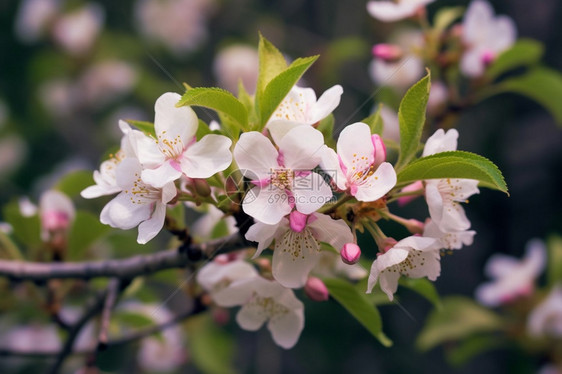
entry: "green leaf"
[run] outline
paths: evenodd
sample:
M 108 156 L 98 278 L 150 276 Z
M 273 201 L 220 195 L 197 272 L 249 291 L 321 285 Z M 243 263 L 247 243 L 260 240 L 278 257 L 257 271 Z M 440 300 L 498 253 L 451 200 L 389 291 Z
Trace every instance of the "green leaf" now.
M 316 60 L 319 56 L 314 56 L 310 57 L 297 59 L 286 69 L 278 75 L 273 78 L 267 85 L 261 95 L 258 93 L 257 101 L 260 117 L 260 122 L 261 126 L 257 131 L 261 131 L 271 116 L 282 101 L 306 71 Z
M 209 127 L 208 124 L 203 121 L 204 120 L 199 119 L 198 123 L 198 127 L 196 133 L 196 137 L 197 141 L 201 140 L 205 135 L 212 134 L 212 132 Z
M 155 324 L 154 320 L 145 314 L 130 311 L 122 310 L 114 313 L 115 322 L 119 323 L 120 326 L 124 325 L 132 327 L 138 329 L 146 328 L 151 326 Z
M 260 37 L 258 50 L 259 60 L 259 72 L 257 84 L 256 93 L 261 96 L 269 82 L 275 77 L 287 68 L 286 60 L 280 51 L 260 33 L 259 37 Z
M 428 71 L 427 75 L 409 89 L 406 93 L 400 104 L 398 114 L 400 130 L 400 154 L 395 168 L 398 170 L 405 165 L 407 165 L 417 152 L 420 144 L 420 140 L 425 122 L 426 114 L 426 108 L 430 90 L 430 72 Z
M 232 374 L 236 373 L 233 364 L 235 349 L 235 345 L 231 336 L 217 327 L 208 314 L 203 314 L 191 317 L 186 323 L 186 327 L 189 335 L 188 343 L 190 355 L 196 367 L 202 372 L 206 374 Z
M 382 344 L 387 347 L 392 346 L 392 341 L 382 332 L 382 321 L 379 313 L 376 307 L 368 301 L 368 299 L 356 289 L 353 285 L 346 281 L 334 278 L 323 280 L 331 296 L 339 303 L 355 318 Z
M 547 280 L 549 285 L 553 285 L 562 280 L 562 237 L 555 235 L 551 235 L 547 240 L 546 246 L 548 251 L 547 272 Z
M 447 352 L 447 361 L 454 366 L 462 366 L 475 356 L 487 351 L 501 347 L 506 344 L 506 340 L 502 337 L 490 335 L 484 335 L 480 336 L 473 336 L 466 339 L 456 346 L 452 347 Z
M 10 260 L 23 260 L 24 258 L 18 247 L 7 234 L 0 230 L 0 258 Z
M 28 247 L 35 247 L 41 245 L 42 242 L 40 238 L 40 221 L 38 213 L 30 217 L 24 217 L 20 211 L 18 202 L 14 201 L 4 206 L 2 213 L 5 221 L 11 225 L 13 229 L 13 234 L 16 239 Z
M 520 39 L 510 48 L 499 55 L 488 68 L 485 75 L 491 80 L 493 80 L 505 72 L 520 66 L 529 66 L 538 63 L 544 53 L 544 48 L 543 44 L 535 40 L 529 39 Z
M 237 124 L 241 130 L 248 131 L 248 114 L 243 104 L 234 96 L 228 91 L 218 88 L 212 88 L 198 87 L 186 91 L 180 100 L 176 105 L 177 107 L 186 106 L 200 106 L 212 109 L 222 114 L 227 116 Z
M 77 211 L 75 219 L 69 234 L 67 259 L 71 261 L 83 260 L 85 253 L 92 244 L 112 229 L 110 227 L 101 223 L 98 216 L 86 211 Z
M 502 319 L 495 313 L 477 304 L 470 299 L 462 296 L 453 296 L 448 298 L 442 299 L 442 307 L 431 312 L 423 328 L 416 341 L 416 347 L 424 352 L 444 342 L 461 340 L 474 334 L 501 330 L 504 326 Z
M 154 138 L 156 138 L 155 129 L 154 124 L 150 122 L 146 121 L 141 121 L 129 119 L 125 120 L 128 124 L 135 127 L 145 134 Z
M 494 95 L 507 92 L 516 93 L 527 97 L 537 102 L 550 112 L 560 126 L 562 123 L 562 105 L 560 105 L 560 99 L 562 96 L 562 75 L 558 72 L 552 69 L 541 67 L 534 69 L 523 75 L 505 80 L 493 87 L 482 95 L 481 99 Z
M 507 186 L 502 174 L 495 164 L 483 157 L 472 153 L 461 151 L 449 151 L 435 154 L 415 160 L 398 173 L 398 183 L 405 184 L 411 183 L 419 180 L 432 179 L 443 179 L 450 178 L 473 179 L 478 180 L 482 186 L 495 189 L 507 193 Z
M 400 277 L 399 282 L 400 285 L 410 289 L 424 297 L 432 303 L 433 303 L 435 307 L 440 308 L 441 306 L 441 302 L 438 294 L 435 288 L 434 284 L 425 278 L 420 278 L 416 279 L 404 277 Z
M 450 26 L 452 23 L 463 15 L 466 7 L 459 6 L 454 7 L 446 7 L 439 9 L 435 15 L 433 20 L 434 26 L 438 33 L 440 33 Z
M 94 184 L 93 175 L 91 171 L 83 170 L 72 172 L 67 174 L 59 180 L 55 187 L 58 190 L 71 197 L 79 196 L 80 192 L 85 189 L 85 188 Z
M 379 104 L 377 110 L 372 114 L 361 121 L 362 122 L 368 125 L 369 125 L 372 134 L 377 134 L 382 135 L 382 134 L 384 130 L 384 123 L 381 115 L 381 111 L 383 104 L 381 104 L 383 103 Z

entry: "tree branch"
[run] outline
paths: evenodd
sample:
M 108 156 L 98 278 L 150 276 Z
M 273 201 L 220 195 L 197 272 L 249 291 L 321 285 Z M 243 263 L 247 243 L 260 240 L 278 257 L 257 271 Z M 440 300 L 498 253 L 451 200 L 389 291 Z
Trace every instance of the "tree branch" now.
M 152 254 L 135 256 L 130 258 L 117 260 L 59 263 L 45 263 L 5 260 L 0 260 L 0 276 L 8 277 L 13 280 L 45 281 L 50 279 L 63 278 L 89 279 L 99 277 L 113 277 L 121 279 L 132 279 L 137 276 L 151 274 L 161 270 L 184 267 L 192 261 L 185 252 L 173 249 Z M 192 244 L 190 249 L 200 251 L 205 258 L 212 258 L 221 253 L 227 253 L 250 245 L 237 233 L 226 237 L 199 244 Z

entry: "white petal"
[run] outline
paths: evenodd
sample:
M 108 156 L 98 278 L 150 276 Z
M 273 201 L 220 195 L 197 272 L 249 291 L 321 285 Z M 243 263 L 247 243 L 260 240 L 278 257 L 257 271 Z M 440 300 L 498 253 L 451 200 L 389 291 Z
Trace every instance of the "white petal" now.
M 182 172 L 173 167 L 171 163 L 175 160 L 170 160 L 165 162 L 158 167 L 154 169 L 144 169 L 141 174 L 141 178 L 144 182 L 153 186 L 154 187 L 159 188 L 163 187 L 166 183 L 172 182 L 180 178 L 182 174 Z
M 272 138 L 276 145 L 288 132 L 296 127 L 303 126 L 309 126 L 300 122 L 282 120 L 274 120 L 268 122 L 267 127 Z
M 484 273 L 489 277 L 494 278 L 501 278 L 506 276 L 512 272 L 519 267 L 520 261 L 513 257 L 502 254 L 493 254 L 488 260 L 486 264 L 484 269 Z
M 293 310 L 276 318 L 271 318 L 267 326 L 272 335 L 272 337 L 276 344 L 286 349 L 292 348 L 297 342 L 304 327 L 304 314 L 302 309 L 296 309 L 298 310 Z
M 224 170 L 232 163 L 232 156 L 230 149 L 232 142 L 229 138 L 221 135 L 210 134 L 205 136 L 199 141 L 187 149 L 181 160 L 181 168 L 185 175 L 191 178 L 206 178 L 210 177 L 216 173 Z
M 459 134 L 456 129 L 450 129 L 445 133 L 443 129 L 438 129 L 433 135 L 428 138 L 425 144 L 423 152 L 422 157 L 424 157 L 438 153 L 450 151 L 453 151 L 457 149 L 457 141 Z
M 403 262 L 408 256 L 412 248 L 408 246 L 404 247 L 397 247 L 395 246 L 387 251 L 386 253 L 379 255 L 374 262 L 372 266 L 377 268 L 380 272 Z
M 275 280 L 285 287 L 292 288 L 299 288 L 304 286 L 310 272 L 317 262 L 319 258 L 319 247 L 317 242 L 308 228 L 299 233 L 289 231 L 276 241 L 272 262 L 273 274 Z
M 105 195 L 113 194 L 121 191 L 121 188 L 116 186 L 112 188 L 102 188 L 102 187 L 98 185 L 94 185 L 86 188 L 82 191 L 81 191 L 80 195 L 84 198 L 88 199 L 95 198 Z
M 213 300 L 220 306 L 227 307 L 231 307 L 245 304 L 250 301 L 252 296 L 255 291 L 256 285 L 266 280 L 259 277 L 254 277 L 250 278 L 245 278 L 234 281 L 227 287 L 213 294 Z
M 494 52 L 499 53 L 507 49 L 514 44 L 517 36 L 517 32 L 516 27 L 514 21 L 510 18 L 506 16 L 498 16 L 493 24 L 492 31 L 494 37 L 488 40 L 493 44 L 489 45 Z
M 490 37 L 495 37 L 487 34 L 493 19 L 494 15 L 494 11 L 491 5 L 487 1 L 477 0 L 473 0 L 470 4 L 465 14 L 463 22 L 463 39 L 469 46 L 473 44 L 478 44 Z
M 371 139 L 371 132 L 369 126 L 363 123 L 359 122 L 347 126 L 342 130 L 338 138 L 337 145 L 337 153 L 343 163 L 347 169 L 346 173 L 348 177 L 356 172 L 368 169 L 370 165 L 374 162 L 374 146 Z
M 407 266 L 404 266 L 405 270 L 401 273 L 411 278 L 419 278 L 426 277 L 430 280 L 435 281 L 440 274 L 441 269 L 440 262 L 440 255 L 438 250 L 424 251 L 419 251 L 415 250 L 410 252 L 410 254 L 408 258 L 409 262 Z
M 289 204 L 289 197 L 285 191 L 272 186 L 267 186 L 263 188 L 255 187 L 248 192 L 244 198 L 242 206 L 245 213 L 264 223 L 272 225 L 279 223 L 284 216 L 290 213 L 291 207 Z
M 393 22 L 412 16 L 416 11 L 418 7 L 407 2 L 403 1 L 398 3 L 391 1 L 370 1 L 367 5 L 367 9 L 370 15 L 375 18 L 381 21 L 386 22 Z
M 138 233 L 137 242 L 140 244 L 145 244 L 157 235 L 161 230 L 164 224 L 166 213 L 166 205 L 161 203 L 156 203 L 155 208 L 150 218 L 144 221 L 139 225 L 138 229 Z
M 346 243 L 353 242 L 353 235 L 348 225 L 342 219 L 334 220 L 329 216 L 322 214 L 314 214 L 314 220 L 308 226 L 312 231 L 317 240 L 330 244 L 333 248 L 339 252 Z
M 392 302 L 394 293 L 396 293 L 398 286 L 398 281 L 400 277 L 400 273 L 396 271 L 397 272 L 386 270 L 379 275 L 379 282 L 381 290 L 387 295 L 390 301 Z
M 347 188 L 346 183 L 346 177 L 340 168 L 338 156 L 334 150 L 326 146 L 322 152 L 320 166 L 326 174 L 330 175 L 332 179 L 340 190 L 344 190 Z
M 380 59 L 373 59 L 369 66 L 369 73 L 374 82 L 381 86 L 389 86 L 401 89 L 407 88 L 416 82 L 424 73 L 424 64 L 422 60 L 413 54 L 409 54 L 395 62 L 387 62 Z
M 332 191 L 330 185 L 318 174 L 313 172 L 305 176 L 295 177 L 292 192 L 296 208 L 300 212 L 306 214 L 310 214 L 314 212 L 332 199 Z
M 383 162 L 377 169 L 374 174 L 366 179 L 365 182 L 357 186 L 357 191 L 355 195 L 355 198 L 360 201 L 374 201 L 382 197 L 392 189 L 396 184 L 397 178 L 396 173 L 392 165 L 387 162 Z
M 475 49 L 467 50 L 462 56 L 460 64 L 460 69 L 465 76 L 472 77 L 478 77 L 483 75 L 485 67 L 482 57 L 482 51 L 476 48 Z
M 138 157 L 140 163 L 146 168 L 154 168 L 162 164 L 166 160 L 166 156 L 162 153 L 155 140 L 137 131 L 132 131 L 129 136 L 131 146 L 129 147 L 134 150 L 134 154 L 129 157 Z
M 333 112 L 336 107 L 338 106 L 341 100 L 341 96 L 343 93 L 343 88 L 339 85 L 335 85 L 329 89 L 324 92 L 313 107 L 311 108 L 310 113 L 308 113 L 307 123 L 313 124 L 323 119 Z
M 139 162 L 136 158 L 126 158 L 118 164 L 116 171 L 116 182 L 119 187 L 124 190 L 129 188 L 139 181 L 141 176 L 142 168 Z
M 242 306 L 236 316 L 236 320 L 240 327 L 246 330 L 251 331 L 255 331 L 259 329 L 264 323 L 267 319 L 267 315 L 263 312 L 263 307 L 254 303 L 250 302 Z
M 199 270 L 196 277 L 198 283 L 207 291 L 212 291 L 216 284 L 225 280 L 232 282 L 242 279 L 252 278 L 258 275 L 257 270 L 252 265 L 245 261 L 241 260 L 238 260 L 222 264 L 215 261 L 211 261 Z
M 247 240 L 253 241 L 258 243 L 258 247 L 256 252 L 253 257 L 254 259 L 261 254 L 263 250 L 269 247 L 274 239 L 284 231 L 289 229 L 288 225 L 288 221 L 286 218 L 282 218 L 282 220 L 277 224 L 270 225 L 259 221 L 253 224 L 248 230 L 245 236 Z
M 251 132 L 243 133 L 234 148 L 234 157 L 239 169 L 249 178 L 259 180 L 271 178 L 271 169 L 279 167 L 277 160 L 278 156 L 278 152 L 268 138 L 258 132 Z
M 110 225 L 112 227 L 126 230 L 137 226 L 141 222 L 149 218 L 152 212 L 151 204 L 138 204 L 132 201 L 130 196 L 123 191 L 107 204 L 102 210 L 100 217 L 100 221 L 104 224 Z
M 287 121 L 310 125 L 311 124 L 307 120 L 307 110 L 316 103 L 316 94 L 312 88 L 308 88 L 293 86 L 293 87 L 274 112 L 271 117 L 269 122 L 274 121 Z
M 310 170 L 317 166 L 320 162 L 322 153 L 325 146 L 323 136 L 321 132 L 309 126 L 298 126 L 288 132 L 277 144 L 283 156 L 285 167 L 295 170 Z
M 476 232 L 471 230 L 465 231 L 461 231 L 443 232 L 431 219 L 430 222 L 425 224 L 423 236 L 428 237 L 437 238 L 440 242 L 442 247 L 448 249 L 460 249 L 464 246 L 472 245 L 473 241 L 473 238 Z
M 195 134 L 198 126 L 198 120 L 194 111 L 189 107 L 184 106 L 179 108 L 175 106 L 182 97 L 176 93 L 168 92 L 160 96 L 155 103 L 155 120 L 154 122 L 156 135 L 159 141 L 166 140 L 173 141 L 177 140 L 182 142 L 185 146 L 189 143 Z
M 541 274 L 544 269 L 546 265 L 547 258 L 546 254 L 547 252 L 546 247 L 543 241 L 538 239 L 533 239 L 527 243 L 525 256 L 525 260 L 529 269 L 530 274 L 532 274 L 536 279 Z
M 439 243 L 436 239 L 432 238 L 423 237 L 417 236 L 410 236 L 401 240 L 392 247 L 395 248 L 414 249 L 420 251 L 431 251 L 440 248 Z

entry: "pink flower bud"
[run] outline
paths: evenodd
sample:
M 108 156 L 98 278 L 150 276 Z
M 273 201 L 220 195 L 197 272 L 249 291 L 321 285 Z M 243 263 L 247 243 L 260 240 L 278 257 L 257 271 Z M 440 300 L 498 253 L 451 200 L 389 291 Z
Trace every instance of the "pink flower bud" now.
M 290 213 L 289 217 L 289 221 L 291 230 L 295 232 L 299 232 L 303 231 L 306 226 L 307 222 L 308 215 L 302 213 L 295 210 Z
M 342 261 L 348 265 L 352 265 L 358 262 L 361 255 L 361 251 L 359 246 L 357 244 L 353 243 L 346 243 L 343 247 L 340 253 Z
M 328 300 L 329 292 L 327 288 L 323 282 L 319 278 L 313 277 L 309 277 L 304 287 L 305 294 L 313 301 L 324 301 Z
M 386 238 L 380 242 L 380 249 L 381 247 L 384 253 L 385 253 L 395 246 L 397 242 L 397 240 L 391 237 L 388 237 Z
M 372 142 L 374 147 L 374 154 L 375 156 L 374 161 L 374 165 L 377 166 L 381 164 L 386 161 L 386 148 L 384 143 L 381 137 L 377 134 L 373 134 L 371 137 Z
M 211 189 L 208 183 L 205 179 L 195 178 L 193 178 L 193 182 L 194 188 L 197 194 L 202 197 L 207 197 L 211 195 Z
M 496 58 L 496 54 L 493 51 L 487 50 L 483 52 L 481 56 L 481 59 L 484 65 L 487 66 L 491 64 L 495 59 Z
M 424 188 L 422 181 L 418 181 L 408 185 L 401 190 L 401 192 L 413 192 L 417 190 L 420 190 Z M 419 196 L 421 196 L 421 193 L 420 195 L 416 195 L 399 197 L 398 199 L 398 203 L 401 207 L 409 203 Z
M 401 58 L 403 54 L 402 50 L 399 46 L 391 44 L 377 44 L 373 46 L 372 52 L 374 57 L 379 58 L 385 61 L 395 61 Z
M 406 225 L 405 225 L 409 232 L 413 234 L 423 234 L 424 229 L 425 227 L 424 223 L 418 220 L 414 219 L 410 219 L 406 221 Z

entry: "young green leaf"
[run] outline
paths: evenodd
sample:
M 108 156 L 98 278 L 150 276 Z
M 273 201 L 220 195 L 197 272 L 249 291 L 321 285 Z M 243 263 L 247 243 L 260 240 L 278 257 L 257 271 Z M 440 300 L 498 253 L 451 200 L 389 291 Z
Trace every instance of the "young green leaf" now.
M 222 114 L 230 117 L 239 127 L 239 129 L 247 131 L 248 129 L 248 114 L 243 104 L 234 96 L 228 91 L 218 88 L 208 88 L 200 87 L 187 90 L 176 105 L 177 107 L 186 106 L 200 106 L 212 109 Z
M 469 298 L 458 296 L 452 296 L 442 300 L 442 307 L 438 309 L 434 309 L 430 314 L 423 329 L 417 339 L 416 344 L 417 348 L 423 351 L 426 351 L 442 343 L 449 341 L 457 341 L 478 333 L 501 330 L 504 326 L 502 319 L 495 313 L 477 304 Z
M 335 279 L 325 279 L 323 280 L 331 296 L 339 303 L 354 317 L 382 344 L 387 347 L 392 346 L 392 341 L 382 332 L 382 321 L 379 313 L 376 307 L 367 300 L 353 285 L 346 281 L 333 278 Z
M 417 279 L 404 277 L 400 277 L 399 282 L 400 285 L 410 289 L 424 297 L 429 301 L 434 304 L 435 307 L 441 307 L 439 295 L 436 290 L 434 284 L 425 278 L 419 278 Z
M 320 121 L 317 128 L 324 136 L 325 142 L 328 146 L 332 147 L 335 145 L 335 141 L 333 136 L 334 122 L 335 122 L 333 114 L 329 114 L 328 116 L 321 120 Z
M 92 172 L 88 170 L 81 170 L 77 171 L 68 173 L 61 178 L 58 182 L 55 187 L 58 190 L 62 192 L 71 198 L 79 195 L 82 190 L 94 183 Z
M 154 125 L 153 123 L 146 121 L 141 121 L 129 119 L 125 120 L 128 124 L 135 127 L 145 134 L 154 138 L 156 138 L 155 130 Z
M 531 39 L 520 39 L 510 48 L 499 55 L 488 68 L 486 72 L 486 77 L 493 80 L 505 72 L 520 66 L 529 66 L 538 63 L 544 52 L 544 47 L 542 43 Z
M 501 93 L 509 92 L 516 93 L 527 97 L 537 102 L 547 109 L 555 119 L 558 124 L 562 126 L 562 105 L 560 105 L 560 99 L 562 96 L 562 74 L 552 69 L 542 67 L 534 69 L 523 75 L 505 80 L 500 83 L 485 93 L 481 98 L 487 97 Z
M 280 51 L 260 33 L 260 37 L 258 50 L 259 60 L 259 72 L 256 91 L 259 97 L 263 93 L 268 83 L 275 77 L 287 68 L 287 64 L 285 59 Z
M 15 260 L 25 260 L 21 252 L 18 247 L 7 234 L 0 230 L 0 259 Z
M 292 88 L 306 71 L 316 60 L 319 56 L 314 56 L 310 57 L 297 59 L 285 70 L 271 80 L 267 85 L 261 95 L 258 94 L 258 99 L 257 103 L 259 110 L 260 126 L 257 131 L 261 131 L 273 113 Z
M 562 280 L 562 237 L 557 235 L 553 235 L 548 238 L 547 243 L 548 254 L 547 269 L 547 280 L 549 285 L 553 285 Z
M 495 164 L 483 157 L 472 153 L 461 151 L 451 151 L 449 152 L 442 152 L 415 160 L 398 173 L 398 183 L 407 184 L 420 180 L 431 179 L 459 178 L 464 179 L 474 179 L 479 181 L 482 186 L 495 189 L 507 193 L 508 189 L 502 174 Z
M 110 231 L 110 227 L 101 223 L 98 216 L 86 211 L 77 211 L 75 219 L 69 234 L 67 256 L 68 256 L 68 260 L 73 261 L 83 260 L 86 251 L 94 242 Z
M 446 352 L 448 362 L 453 366 L 461 366 L 467 363 L 474 357 L 487 351 L 499 348 L 507 345 L 508 341 L 503 337 L 488 334 L 484 335 L 472 336 L 464 340 L 457 345 L 453 346 L 448 350 Z
M 28 247 L 35 247 L 41 244 L 40 233 L 40 220 L 38 214 L 28 217 L 22 215 L 16 200 L 4 206 L 2 213 L 5 221 L 11 225 L 13 229 L 13 234 L 16 239 Z
M 441 33 L 452 24 L 452 23 L 463 15 L 465 11 L 465 7 L 459 6 L 454 7 L 445 7 L 438 10 L 433 19 L 434 27 L 437 32 Z
M 409 89 L 406 93 L 400 104 L 398 114 L 400 130 L 400 152 L 398 160 L 395 167 L 398 171 L 402 167 L 408 164 L 417 152 L 420 144 L 420 140 L 426 117 L 426 108 L 430 90 L 430 72 L 428 71 L 427 75 Z

